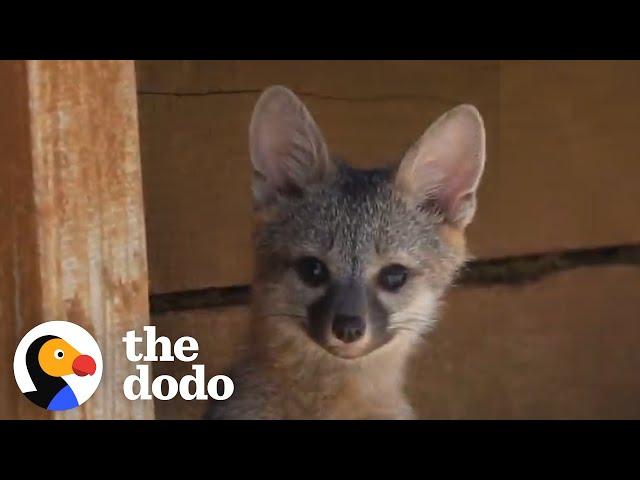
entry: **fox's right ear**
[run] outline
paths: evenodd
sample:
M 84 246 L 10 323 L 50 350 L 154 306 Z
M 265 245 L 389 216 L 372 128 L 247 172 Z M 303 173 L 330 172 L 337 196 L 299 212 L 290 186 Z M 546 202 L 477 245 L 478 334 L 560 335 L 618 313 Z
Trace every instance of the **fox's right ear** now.
M 335 166 L 329 158 L 327 147 L 319 128 L 302 102 L 287 88 L 280 86 L 272 86 L 264 91 L 255 105 L 250 125 L 249 138 L 251 159 L 254 170 L 253 183 L 252 187 L 255 205 L 259 207 L 269 204 L 278 196 L 301 195 L 309 185 L 325 181 L 335 171 Z
M 485 131 L 482 119 L 477 109 L 470 105 L 461 105 L 447 112 L 434 122 L 406 154 L 399 167 L 396 176 L 396 186 L 410 205 L 423 207 L 429 204 L 435 206 L 449 224 L 462 228 L 466 227 L 472 220 L 476 207 L 476 192 L 483 172 L 485 161 Z

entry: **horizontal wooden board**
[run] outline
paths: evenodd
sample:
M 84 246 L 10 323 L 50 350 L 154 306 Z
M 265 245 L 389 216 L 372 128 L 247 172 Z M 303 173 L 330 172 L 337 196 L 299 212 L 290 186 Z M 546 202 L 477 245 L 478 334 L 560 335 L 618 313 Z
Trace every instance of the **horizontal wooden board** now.
M 640 351 L 637 347 L 640 337 L 640 270 L 636 267 L 611 267 L 607 268 L 587 268 L 561 273 L 525 287 L 500 287 L 456 290 L 449 296 L 441 322 L 415 360 L 408 391 L 424 418 L 482 419 L 640 419 Z
M 248 124 L 253 106 L 261 90 L 270 84 L 286 84 L 300 94 L 323 130 L 331 149 L 358 167 L 384 165 L 397 161 L 407 149 L 439 115 L 459 103 L 474 103 L 483 111 L 490 132 L 489 153 L 497 150 L 497 132 L 498 72 L 496 63 L 468 62 L 163 62 L 140 62 L 138 68 L 141 143 L 149 250 L 151 289 L 153 293 L 217 286 L 248 283 L 251 270 L 251 228 L 250 165 L 247 146 Z
M 485 118 L 488 138 L 488 164 L 479 195 L 479 212 L 468 233 L 472 252 L 481 259 L 569 248 L 591 247 L 640 241 L 640 222 L 632 221 L 639 214 L 640 195 L 638 150 L 635 139 L 640 99 L 634 88 L 640 76 L 640 62 L 394 62 L 296 62 L 242 61 L 235 62 L 147 61 L 137 63 L 143 169 L 149 249 L 151 291 L 155 293 L 206 287 L 249 283 L 251 267 L 250 169 L 247 142 L 247 127 L 253 105 L 263 87 L 273 84 L 285 84 L 301 95 L 324 131 L 331 149 L 357 166 L 377 166 L 394 162 L 437 116 L 460 102 L 476 103 Z
M 478 246 L 495 245 L 488 251 L 494 254 L 502 250 L 513 253 L 638 242 L 640 238 L 640 152 L 638 145 L 640 98 L 640 62 L 609 62 L 599 61 L 581 62 L 557 61 L 553 62 L 502 62 L 500 86 L 499 153 L 493 160 L 490 188 L 495 190 L 489 200 L 485 197 L 475 239 Z
M 520 287 L 462 288 L 452 291 L 447 297 L 440 322 L 413 359 L 408 382 L 408 392 L 421 418 L 466 419 L 527 419 L 531 418 L 588 419 L 640 418 L 640 351 L 637 347 L 640 341 L 640 271 L 635 267 L 585 268 L 557 274 L 539 282 Z M 174 340 L 183 335 L 194 336 L 200 343 L 200 355 L 196 362 L 206 364 L 208 375 L 221 374 L 244 350 L 249 319 L 244 306 L 210 311 L 196 311 L 158 315 L 153 319 L 160 333 L 170 336 Z M 158 418 L 199 418 L 204 410 L 204 403 L 174 400 L 155 404 Z M 156 365 L 156 374 L 166 373 L 181 376 L 188 373 L 189 364 L 177 363 Z
M 256 92 L 271 84 L 283 84 L 294 90 L 314 96 L 332 97 L 346 101 L 385 101 L 397 98 L 429 98 L 448 104 L 484 95 L 488 87 L 496 89 L 495 78 L 499 65 L 498 61 L 182 61 L 137 61 L 138 86 L 141 93 L 204 94 L 223 94 L 227 92 Z

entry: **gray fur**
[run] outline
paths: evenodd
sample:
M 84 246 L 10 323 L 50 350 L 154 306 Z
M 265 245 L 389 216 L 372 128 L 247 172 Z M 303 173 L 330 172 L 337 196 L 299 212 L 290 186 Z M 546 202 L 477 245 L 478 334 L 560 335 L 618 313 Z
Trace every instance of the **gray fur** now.
M 368 258 L 375 254 L 383 255 L 395 251 L 402 251 L 417 255 L 417 260 L 424 266 L 420 253 L 429 250 L 440 255 L 447 255 L 446 250 L 433 230 L 442 222 L 442 217 L 437 211 L 423 208 L 410 209 L 400 195 L 393 190 L 393 169 L 375 170 L 357 170 L 339 162 L 337 174 L 331 183 L 308 189 L 301 198 L 280 198 L 277 217 L 256 234 L 255 243 L 258 255 L 270 256 L 291 249 L 292 244 L 321 254 L 334 249 L 338 252 L 340 261 L 338 275 L 360 277 Z

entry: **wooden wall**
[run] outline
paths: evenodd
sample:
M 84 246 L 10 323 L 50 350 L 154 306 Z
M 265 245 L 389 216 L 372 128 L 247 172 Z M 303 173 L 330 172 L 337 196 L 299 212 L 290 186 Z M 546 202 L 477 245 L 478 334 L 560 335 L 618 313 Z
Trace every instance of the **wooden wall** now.
M 138 98 L 151 294 L 248 284 L 251 270 L 248 122 L 253 104 L 264 86 L 286 84 L 303 98 L 325 133 L 331 149 L 359 167 L 394 162 L 437 116 L 458 103 L 474 103 L 485 117 L 488 137 L 488 164 L 479 196 L 479 212 L 469 232 L 470 248 L 479 259 L 514 257 L 514 270 L 519 256 L 586 248 L 640 243 L 640 157 L 637 143 L 640 67 L 639 62 L 484 62 L 478 61 L 380 62 L 137 61 Z M 640 268 L 632 261 L 629 265 L 586 267 L 566 271 L 526 284 L 458 288 L 451 292 L 439 327 L 417 357 L 409 389 L 422 416 L 442 418 L 640 418 L 640 348 Z M 242 351 L 247 322 L 245 306 L 156 315 L 154 321 L 165 334 L 175 337 L 189 333 L 199 339 L 210 373 L 218 373 Z M 199 403 L 175 402 L 156 404 L 158 417 L 189 417 L 198 414 Z

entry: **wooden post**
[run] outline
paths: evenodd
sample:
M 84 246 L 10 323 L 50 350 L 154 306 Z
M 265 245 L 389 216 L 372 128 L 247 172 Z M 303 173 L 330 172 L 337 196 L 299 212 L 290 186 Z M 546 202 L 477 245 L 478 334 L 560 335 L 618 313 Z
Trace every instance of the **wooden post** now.
M 48 416 L 21 395 L 13 379 L 12 362 L 17 342 L 33 325 L 50 320 L 67 320 L 81 325 L 95 337 L 102 350 L 104 369 L 101 384 L 91 399 L 77 409 L 54 414 L 53 418 L 125 419 L 154 417 L 152 401 L 128 401 L 121 392 L 124 378 L 136 370 L 126 358 L 121 338 L 128 329 L 140 330 L 149 323 L 147 265 L 139 148 L 135 75 L 133 61 L 14 61 L 0 63 L 0 206 L 0 414 L 4 418 L 30 418 Z

